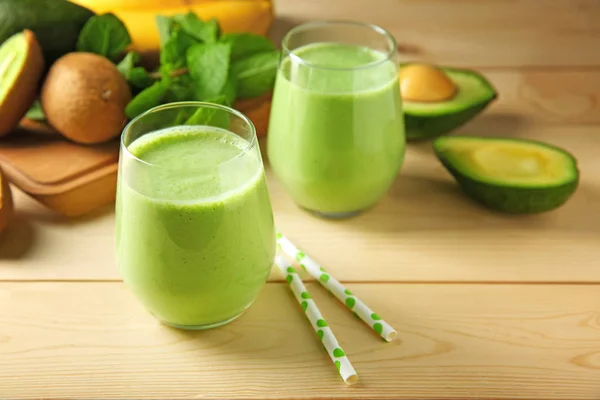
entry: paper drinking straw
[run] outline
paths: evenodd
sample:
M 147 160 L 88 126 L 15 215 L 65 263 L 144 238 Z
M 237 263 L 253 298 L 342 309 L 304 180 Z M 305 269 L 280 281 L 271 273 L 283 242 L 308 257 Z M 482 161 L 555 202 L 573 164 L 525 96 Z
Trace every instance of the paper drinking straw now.
M 384 340 L 389 342 L 395 339 L 397 335 L 397 331 L 388 324 L 384 320 L 357 297 L 354 295 L 322 267 L 300 250 L 288 239 L 278 231 L 277 234 L 277 243 L 283 252 L 300 263 L 302 267 L 322 285 L 330 291 L 340 301 L 357 316 L 381 336 Z
M 274 262 L 284 275 L 294 295 L 304 311 L 307 318 L 321 340 L 323 345 L 340 374 L 344 382 L 348 385 L 352 385 L 358 381 L 358 376 L 352 365 L 337 341 L 332 331 L 323 317 L 314 301 L 302 282 L 300 277 L 292 266 L 281 256 L 277 255 Z

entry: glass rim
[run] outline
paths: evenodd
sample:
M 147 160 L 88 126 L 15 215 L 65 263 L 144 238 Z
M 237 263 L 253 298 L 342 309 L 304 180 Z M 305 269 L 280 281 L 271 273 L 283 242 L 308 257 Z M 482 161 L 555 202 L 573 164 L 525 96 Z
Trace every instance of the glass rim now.
M 125 134 L 131 127 L 134 123 L 139 121 L 143 117 L 158 111 L 174 108 L 190 107 L 219 109 L 225 111 L 238 117 L 250 128 L 250 132 L 252 139 L 248 141 L 248 145 L 243 148 L 240 153 L 228 159 L 218 163 L 214 166 L 220 166 L 235 160 L 243 156 L 251 150 L 257 144 L 257 138 L 256 129 L 251 119 L 241 112 L 231 107 L 215 103 L 200 101 L 183 101 L 167 103 L 157 106 L 145 111 L 137 116 L 127 123 L 123 129 L 120 140 L 120 146 L 127 156 L 140 163 L 149 167 L 177 171 L 183 171 L 206 170 L 211 167 L 195 168 L 175 168 L 149 162 L 142 159 L 136 156 L 129 151 L 128 146 L 124 144 Z M 167 129 L 180 125 L 174 125 L 160 129 Z M 211 126 L 209 125 L 196 125 L 199 126 Z M 233 132 L 231 132 L 237 136 L 241 136 Z
M 387 30 L 378 25 L 349 20 L 321 20 L 302 23 L 289 30 L 284 36 L 281 41 L 281 45 L 284 52 L 289 58 L 308 67 L 312 68 L 336 71 L 353 71 L 375 67 L 391 60 L 397 53 L 397 43 L 395 37 Z M 287 44 L 291 36 L 303 30 L 309 29 L 322 26 L 327 26 L 342 25 L 366 28 L 379 34 L 386 39 L 391 48 L 388 50 L 385 58 L 354 67 L 329 67 L 313 64 L 307 61 L 290 50 Z

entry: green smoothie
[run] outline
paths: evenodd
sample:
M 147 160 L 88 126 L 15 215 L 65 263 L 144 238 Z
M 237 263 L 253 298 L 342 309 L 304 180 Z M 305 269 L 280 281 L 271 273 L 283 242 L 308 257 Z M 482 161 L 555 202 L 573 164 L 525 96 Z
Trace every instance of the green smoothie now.
M 356 212 L 372 206 L 387 192 L 403 163 L 405 142 L 401 99 L 396 65 L 382 53 L 365 47 L 338 43 L 317 43 L 294 49 L 292 58 L 284 58 L 276 81 L 268 137 L 268 157 L 273 170 L 295 202 L 304 208 L 326 214 L 340 214 Z
M 230 132 L 214 127 L 186 127 L 182 126 L 157 131 L 141 136 L 127 147 L 132 156 L 122 154 L 117 199 L 117 250 L 119 267 L 125 283 L 151 313 L 163 322 L 180 327 L 205 327 L 227 321 L 241 314 L 254 300 L 267 279 L 275 253 L 275 237 L 273 216 L 259 153 L 249 142 Z

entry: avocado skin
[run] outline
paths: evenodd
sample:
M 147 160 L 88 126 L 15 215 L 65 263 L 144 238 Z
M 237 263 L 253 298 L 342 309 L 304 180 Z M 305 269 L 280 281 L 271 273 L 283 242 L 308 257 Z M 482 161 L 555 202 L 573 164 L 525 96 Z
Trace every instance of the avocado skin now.
M 65 0 L 0 0 L 0 44 L 14 34 L 29 29 L 34 32 L 41 46 L 47 66 L 51 65 L 55 60 L 67 53 L 75 50 L 77 40 L 80 32 L 87 20 L 95 14 L 88 9 Z
M 460 127 L 473 118 L 487 107 L 495 98 L 490 99 L 490 100 L 457 113 L 447 115 L 435 116 L 415 116 L 405 113 L 404 116 L 406 135 L 407 140 L 415 141 L 418 140 L 426 140 L 446 134 Z
M 548 212 L 562 206 L 573 194 L 579 186 L 579 173 L 577 173 L 577 179 L 558 186 L 539 188 L 520 188 L 509 186 L 492 185 L 467 177 L 454 167 L 436 147 L 434 140 L 433 148 L 436 155 L 442 164 L 458 183 L 464 193 L 477 202 L 493 210 L 509 214 L 532 214 Z
M 566 202 L 576 190 L 578 186 L 578 181 L 571 182 L 551 189 L 545 188 L 538 188 L 534 189 L 493 186 L 467 178 L 462 175 L 456 170 L 446 163 L 442 162 L 446 168 L 453 176 L 466 194 L 479 203 L 489 208 L 500 212 L 512 214 L 529 214 L 546 212 L 558 208 Z

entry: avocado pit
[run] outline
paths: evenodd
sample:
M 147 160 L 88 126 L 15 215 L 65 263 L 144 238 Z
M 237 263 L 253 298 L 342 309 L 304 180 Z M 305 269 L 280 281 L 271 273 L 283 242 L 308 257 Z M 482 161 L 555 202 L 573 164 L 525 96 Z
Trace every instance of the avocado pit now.
M 456 96 L 458 89 L 452 80 L 440 69 L 428 64 L 411 64 L 401 69 L 399 75 L 401 90 L 401 95 L 404 100 L 419 102 L 437 102 L 449 100 Z

